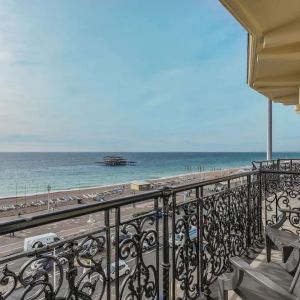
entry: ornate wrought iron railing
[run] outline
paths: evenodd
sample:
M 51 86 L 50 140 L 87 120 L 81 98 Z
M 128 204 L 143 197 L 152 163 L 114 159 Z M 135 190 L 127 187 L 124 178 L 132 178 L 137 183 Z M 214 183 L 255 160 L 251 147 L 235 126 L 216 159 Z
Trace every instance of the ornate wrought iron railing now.
M 300 210 L 300 172 L 292 171 L 262 170 L 261 175 L 263 183 L 263 192 L 265 201 L 264 212 L 264 217 L 266 221 L 266 224 L 275 224 L 281 214 L 280 209 L 296 209 Z M 299 234 L 300 232 L 300 224 L 298 216 L 295 214 L 289 214 L 288 219 L 286 226 L 290 228 L 284 228 L 287 230 L 292 230 Z
M 80 234 L 76 238 L 66 239 L 31 251 L 14 254 L 0 259 L 0 299 L 196 299 L 200 296 L 209 296 L 211 285 L 228 267 L 230 257 L 247 254 L 250 248 L 255 246 L 262 241 L 262 186 L 267 186 L 263 183 L 260 171 L 252 171 L 217 179 L 169 188 L 165 187 L 160 190 L 96 204 L 79 207 L 28 218 L 21 218 L 0 224 L 0 235 L 41 226 L 47 231 L 47 224 L 91 214 L 99 213 L 104 221 L 102 225 Z M 147 207 L 146 213 L 135 217 L 125 218 L 124 210 L 129 208 L 132 213 L 139 207 Z
M 293 171 L 300 172 L 300 159 L 277 159 L 275 160 L 255 161 L 252 162 L 253 170 L 269 170 L 288 171 Z

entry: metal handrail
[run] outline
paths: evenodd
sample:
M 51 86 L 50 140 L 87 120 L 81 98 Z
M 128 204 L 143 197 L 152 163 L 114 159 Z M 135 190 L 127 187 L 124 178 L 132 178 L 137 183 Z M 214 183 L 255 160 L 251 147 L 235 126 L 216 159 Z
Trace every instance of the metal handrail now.
M 299 175 L 300 177 L 300 172 L 298 171 L 292 171 L 286 170 L 288 171 L 282 170 L 272 170 L 264 169 L 259 171 L 261 174 L 265 173 L 272 174 L 279 174 L 294 175 Z
M 294 164 L 299 165 L 300 159 L 296 158 L 287 158 L 285 159 L 276 159 L 268 160 L 256 161 L 252 161 L 252 169 L 255 170 L 264 170 L 268 169 L 275 170 L 279 170 L 281 169 L 286 170 L 289 166 L 292 170 Z M 298 169 L 300 168 L 297 165 Z

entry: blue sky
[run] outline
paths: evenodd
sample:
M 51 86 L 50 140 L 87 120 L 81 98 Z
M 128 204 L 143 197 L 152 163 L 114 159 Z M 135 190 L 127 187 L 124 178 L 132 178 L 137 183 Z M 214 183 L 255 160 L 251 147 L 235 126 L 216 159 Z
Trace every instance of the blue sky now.
M 246 33 L 217 0 L 185 1 L 119 1 L 77 0 L 25 1 L 1 0 L 0 8 L 0 151 L 265 151 L 266 129 L 266 99 L 246 86 Z M 293 112 L 293 108 L 275 104 L 274 109 L 274 151 L 298 151 L 300 144 L 298 137 L 299 117 Z

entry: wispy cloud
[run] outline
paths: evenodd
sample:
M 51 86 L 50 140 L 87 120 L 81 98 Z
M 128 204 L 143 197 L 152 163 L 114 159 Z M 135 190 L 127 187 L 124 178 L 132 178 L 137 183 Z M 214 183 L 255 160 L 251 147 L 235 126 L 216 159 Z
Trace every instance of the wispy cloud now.
M 117 151 L 174 151 L 261 150 L 265 148 L 265 104 L 263 97 L 248 88 L 245 83 L 246 65 L 246 33 L 220 4 L 209 0 L 197 1 L 157 1 L 151 2 L 95 1 L 87 5 L 85 0 L 65 1 L 0 1 L 0 150 L 5 151 L 13 150 L 58 151 L 66 150 Z M 295 133 L 298 127 L 298 120 L 289 108 L 281 107 L 273 111 L 277 118 L 275 124 L 275 136 L 283 137 L 286 132 Z M 299 147 L 298 141 L 278 139 L 278 150 L 287 145 Z

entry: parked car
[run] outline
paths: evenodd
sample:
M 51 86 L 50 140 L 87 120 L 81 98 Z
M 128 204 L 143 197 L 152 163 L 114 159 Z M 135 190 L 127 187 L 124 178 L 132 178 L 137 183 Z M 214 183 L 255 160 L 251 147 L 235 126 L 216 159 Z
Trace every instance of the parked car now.
M 30 266 L 32 270 L 44 270 L 48 272 L 52 270 L 53 268 L 53 266 L 54 260 L 47 258 L 41 258 L 39 259 L 34 261 Z M 64 257 L 57 257 L 59 261 L 60 264 L 63 265 L 67 263 L 67 259 Z
M 126 275 L 128 275 L 130 272 L 130 268 L 125 261 L 121 260 L 119 260 L 119 277 Z M 111 264 L 110 276 L 111 280 L 115 280 L 116 274 L 116 264 L 114 263 Z
M 175 234 L 175 248 L 176 248 L 182 245 L 183 243 L 184 238 L 184 234 L 182 233 L 178 233 L 180 234 Z M 169 239 L 169 243 L 170 247 L 173 247 L 173 242 L 172 235 L 170 235 Z
M 157 217 L 160 218 L 162 218 L 164 215 L 164 213 L 162 209 L 159 209 L 158 214 L 157 212 Z M 170 216 L 170 213 L 169 214 Z
M 51 259 L 47 258 L 42 258 L 37 260 L 36 260 L 30 265 L 32 270 L 44 270 L 48 272 L 52 270 L 53 266 L 53 261 Z
M 181 232 L 182 233 L 175 234 L 175 248 L 183 245 L 185 238 L 186 238 L 185 234 Z M 193 241 L 197 238 L 197 228 L 194 226 L 192 226 L 189 230 L 189 236 L 192 242 Z M 170 235 L 169 239 L 169 243 L 170 247 L 173 247 L 173 242 L 172 235 Z
M 90 239 L 86 241 L 83 240 L 79 245 L 80 249 L 81 249 L 80 254 L 82 256 L 93 256 L 97 254 L 97 252 L 100 252 L 104 250 L 105 238 L 104 236 L 103 239 L 102 247 L 99 248 L 97 242 L 94 240 Z
M 99 202 L 99 203 L 104 202 L 104 198 L 99 196 L 96 196 L 94 199 L 94 201 Z
M 128 239 L 132 239 L 133 235 L 132 234 L 128 232 L 129 233 L 124 234 L 120 234 L 119 237 L 119 243 L 120 243 L 124 240 Z M 115 236 L 113 235 L 111 235 L 111 240 L 113 245 L 115 245 L 116 241 L 115 240 Z
M 151 249 L 155 247 L 156 245 L 156 241 L 152 240 L 148 241 L 149 240 L 144 240 L 142 248 L 143 251 L 146 251 Z

